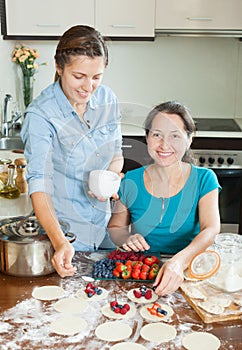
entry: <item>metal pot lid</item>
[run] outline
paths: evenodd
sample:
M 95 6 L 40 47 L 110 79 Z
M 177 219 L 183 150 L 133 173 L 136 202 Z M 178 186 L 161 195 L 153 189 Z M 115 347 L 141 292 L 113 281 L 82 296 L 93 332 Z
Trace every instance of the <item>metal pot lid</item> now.
M 6 241 L 18 242 L 18 243 L 22 242 L 24 243 L 38 241 L 49 240 L 49 239 L 43 228 L 38 221 L 35 215 L 32 216 L 11 218 L 0 221 L 0 239 Z M 65 233 L 69 230 L 69 226 L 66 222 L 60 221 L 60 225 L 64 233 Z

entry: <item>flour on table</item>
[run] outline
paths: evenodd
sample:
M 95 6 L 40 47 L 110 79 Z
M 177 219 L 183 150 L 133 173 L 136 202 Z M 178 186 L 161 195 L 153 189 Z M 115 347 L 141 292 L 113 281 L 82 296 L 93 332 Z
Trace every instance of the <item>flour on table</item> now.
M 87 328 L 87 323 L 83 318 L 76 316 L 70 316 L 64 315 L 60 317 L 51 322 L 50 327 L 51 331 L 57 334 L 62 335 L 74 335 L 78 333 Z
M 128 350 L 126 349 L 131 350 L 146 350 L 148 349 L 144 346 L 143 345 L 131 342 L 123 342 L 121 343 L 116 344 L 112 346 L 111 346 L 110 350 Z
M 210 302 L 217 305 L 224 307 L 224 308 L 229 306 L 232 302 L 232 300 L 230 296 L 224 294 L 224 295 L 209 296 L 207 300 L 207 302 Z
M 242 307 L 242 297 L 235 297 L 234 299 L 234 303 L 239 306 Z
M 130 300 L 136 303 L 147 303 L 154 302 L 158 299 L 158 295 L 156 294 L 152 291 L 152 295 L 151 299 L 147 299 L 143 296 L 140 298 L 136 298 L 133 292 L 136 289 L 132 289 L 128 291 L 127 296 Z
M 148 341 L 154 342 L 158 344 L 162 343 L 167 342 L 174 339 L 176 336 L 177 332 L 175 327 L 173 326 L 162 323 L 152 323 L 146 325 L 141 328 L 140 334 L 142 338 Z
M 198 304 L 197 305 L 205 311 L 209 313 L 218 315 L 223 313 L 224 311 L 224 307 L 218 304 L 213 303 L 209 301 L 204 301 L 202 302 L 198 302 Z
M 36 299 L 46 301 L 58 299 L 63 297 L 65 293 L 64 289 L 58 286 L 52 285 L 48 285 L 50 286 L 44 286 L 35 288 L 32 293 L 32 297 Z
M 217 337 L 212 334 L 204 332 L 192 332 L 194 333 L 187 334 L 182 340 L 182 345 L 188 350 L 205 350 L 203 349 L 215 350 L 219 349 L 220 345 L 220 341 Z
M 72 314 L 76 313 L 80 313 L 84 311 L 87 308 L 88 304 L 85 300 L 82 300 L 77 298 L 71 297 L 67 297 L 69 298 L 62 299 L 58 301 L 54 304 L 54 309 L 57 311 L 64 313 L 72 313 Z
M 96 336 L 100 339 L 106 341 L 118 341 L 123 340 L 127 338 L 132 334 L 132 330 L 130 326 L 127 324 L 120 321 L 114 321 L 112 322 L 106 322 L 98 326 L 95 331 Z
M 185 284 L 184 282 L 182 285 L 182 289 L 186 294 L 187 295 L 191 298 L 196 299 L 206 300 L 206 297 L 202 292 L 197 285 Z
M 76 292 L 76 296 L 79 298 L 90 301 L 96 301 L 106 299 L 108 295 L 108 291 L 106 289 L 99 287 L 98 288 L 102 290 L 102 294 L 98 295 L 99 294 L 94 294 L 93 296 L 89 298 L 86 293 L 85 290 L 85 288 L 81 289 Z
M 132 305 L 130 305 L 130 309 L 127 313 L 123 315 L 119 313 L 115 313 L 115 312 L 111 310 L 110 305 L 111 304 L 106 304 L 108 305 L 104 305 L 101 309 L 102 314 L 107 317 L 109 318 L 116 319 L 125 319 L 134 317 L 134 316 L 136 313 L 136 308 Z
M 161 317 L 154 315 L 152 315 L 147 309 L 148 307 L 152 307 L 154 305 L 152 304 L 151 304 L 143 306 L 140 310 L 140 313 L 143 318 L 154 322 L 166 321 L 172 316 L 174 312 L 172 308 L 171 307 L 167 305 L 161 304 L 162 309 L 166 311 L 168 313 L 162 317 Z

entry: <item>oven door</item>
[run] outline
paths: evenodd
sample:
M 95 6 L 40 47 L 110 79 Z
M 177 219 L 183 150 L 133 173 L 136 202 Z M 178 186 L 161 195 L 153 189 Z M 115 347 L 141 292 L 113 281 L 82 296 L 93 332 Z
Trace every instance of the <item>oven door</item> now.
M 221 169 L 215 168 L 217 169 L 211 169 L 216 173 L 219 182 L 222 187 L 219 197 L 219 203 L 221 222 L 221 232 L 229 232 L 242 234 L 242 169 L 233 169 L 225 168 Z

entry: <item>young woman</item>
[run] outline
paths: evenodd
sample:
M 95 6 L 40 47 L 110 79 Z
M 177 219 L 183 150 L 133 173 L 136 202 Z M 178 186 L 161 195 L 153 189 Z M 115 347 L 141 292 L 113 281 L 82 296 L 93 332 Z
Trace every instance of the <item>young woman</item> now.
M 64 33 L 59 42 L 55 53 L 56 71 L 56 81 L 42 92 L 31 104 L 26 111 L 22 134 L 22 138 L 25 144 L 25 154 L 28 164 L 28 172 L 27 179 L 34 211 L 39 221 L 47 233 L 55 250 L 53 265 L 61 277 L 73 275 L 75 269 L 71 262 L 75 250 L 90 250 L 97 249 L 105 239 L 107 222 L 110 216 L 109 201 L 102 201 L 88 194 L 88 177 L 91 170 L 98 169 L 109 169 L 118 173 L 122 170 L 123 160 L 121 146 L 120 113 L 116 96 L 108 87 L 101 85 L 103 74 L 108 62 L 108 53 L 106 45 L 100 33 L 91 27 L 78 25 L 71 28 Z M 70 225 L 69 231 L 75 234 L 77 238 L 74 247 L 70 244 L 63 233 L 59 223 L 61 219 Z
M 190 152 L 190 147 L 195 129 L 194 123 L 186 107 L 174 101 L 169 101 L 159 105 L 152 110 L 145 121 L 146 136 L 148 151 L 154 163 L 126 173 L 125 177 L 122 181 L 119 193 L 120 197 L 108 226 L 111 238 L 115 244 L 127 250 L 141 251 L 148 250 L 174 255 L 161 268 L 154 284 L 157 294 L 163 295 L 171 293 L 179 287 L 183 280 L 183 273 L 193 256 L 204 250 L 214 241 L 214 237 L 220 231 L 220 221 L 218 205 L 218 193 L 220 188 L 215 173 L 211 170 L 194 166 L 191 161 Z

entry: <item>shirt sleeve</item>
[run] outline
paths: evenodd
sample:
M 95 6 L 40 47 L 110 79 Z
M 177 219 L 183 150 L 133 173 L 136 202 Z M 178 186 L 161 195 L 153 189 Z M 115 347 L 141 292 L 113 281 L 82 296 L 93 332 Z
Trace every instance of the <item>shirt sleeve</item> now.
M 204 197 L 203 196 L 217 188 L 218 188 L 219 191 L 223 190 L 219 183 L 216 175 L 214 171 L 210 169 L 202 169 L 206 171 L 204 171 L 201 177 L 200 188 L 200 198 Z
M 53 174 L 52 155 L 53 151 L 52 142 L 54 134 L 52 127 L 48 121 L 43 118 L 32 112 L 26 114 L 25 121 L 22 130 L 21 134 L 23 141 L 25 144 L 25 149 L 24 154 L 28 164 L 27 169 L 27 174 L 26 178 L 28 182 L 29 188 L 29 194 L 32 194 L 34 192 L 45 192 L 51 194 L 53 193 L 53 186 L 52 182 Z

